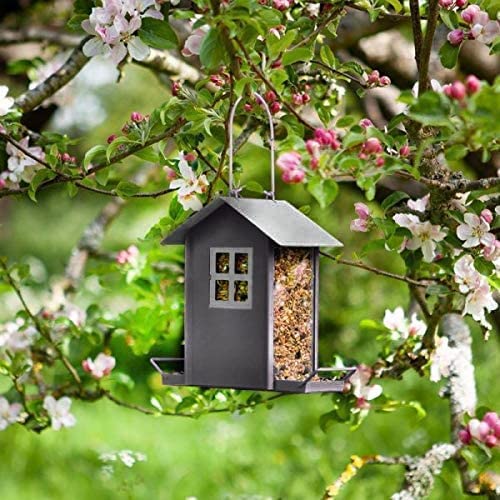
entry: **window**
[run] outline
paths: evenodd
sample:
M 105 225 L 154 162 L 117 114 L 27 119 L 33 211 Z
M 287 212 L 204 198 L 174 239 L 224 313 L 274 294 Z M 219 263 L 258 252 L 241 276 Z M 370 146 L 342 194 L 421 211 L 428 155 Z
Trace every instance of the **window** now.
M 251 308 L 252 304 L 252 248 L 210 248 L 210 307 L 218 308 L 247 309 Z

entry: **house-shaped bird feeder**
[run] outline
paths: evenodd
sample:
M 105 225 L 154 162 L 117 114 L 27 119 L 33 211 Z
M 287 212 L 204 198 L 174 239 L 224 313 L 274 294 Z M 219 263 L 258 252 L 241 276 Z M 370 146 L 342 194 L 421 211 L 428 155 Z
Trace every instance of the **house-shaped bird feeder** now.
M 341 247 L 340 242 L 288 202 L 274 200 L 274 189 L 269 193 L 271 199 L 256 199 L 240 198 L 237 191 L 230 189 L 231 196 L 217 198 L 191 217 L 162 241 L 166 245 L 185 244 L 185 293 L 184 358 L 152 358 L 152 363 L 162 375 L 163 384 L 305 393 L 342 391 L 354 368 L 318 368 L 318 313 L 319 247 Z M 174 372 L 162 371 L 163 363 L 178 367 Z

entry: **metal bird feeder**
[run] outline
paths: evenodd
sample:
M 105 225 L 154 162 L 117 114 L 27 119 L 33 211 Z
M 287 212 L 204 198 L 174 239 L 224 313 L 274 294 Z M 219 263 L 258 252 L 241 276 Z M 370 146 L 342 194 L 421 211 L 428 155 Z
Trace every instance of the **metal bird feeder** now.
M 151 363 L 161 374 L 164 385 L 215 387 L 302 393 L 342 391 L 355 368 L 322 368 L 318 366 L 318 319 L 319 247 L 342 247 L 339 241 L 286 201 L 275 200 L 274 166 L 274 132 L 271 112 L 263 98 L 254 94 L 265 109 L 270 121 L 271 173 L 271 191 L 266 192 L 267 199 L 240 198 L 240 190 L 233 188 L 233 138 L 232 127 L 235 111 L 241 97 L 235 103 L 230 113 L 229 150 L 229 196 L 217 198 L 191 217 L 163 240 L 162 244 L 185 244 L 185 291 L 184 358 L 152 358 Z M 177 371 L 167 372 L 162 369 L 163 363 L 176 363 Z

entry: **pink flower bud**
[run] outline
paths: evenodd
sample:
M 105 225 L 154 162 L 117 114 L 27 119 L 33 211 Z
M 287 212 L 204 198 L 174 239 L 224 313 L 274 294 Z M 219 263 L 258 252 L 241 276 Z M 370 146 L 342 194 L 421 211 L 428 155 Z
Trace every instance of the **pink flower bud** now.
M 487 412 L 483 417 L 482 421 L 486 423 L 489 427 L 493 429 L 496 425 L 496 424 L 500 422 L 500 418 L 496 412 Z
M 369 157 L 365 154 L 366 153 L 360 152 L 358 156 L 360 159 L 365 160 Z
M 247 103 L 245 104 L 244 105 L 244 110 L 247 112 L 251 112 L 253 110 L 253 106 L 251 104 Z
M 387 86 L 391 84 L 391 81 L 389 77 L 387 76 L 382 76 L 379 81 L 379 84 L 382 86 Z
M 460 101 L 464 99 L 466 95 L 466 88 L 463 83 L 459 81 L 455 81 L 454 83 L 443 86 L 443 90 L 446 95 L 451 98 Z
M 310 102 L 311 98 L 308 93 L 303 93 L 302 96 L 302 103 L 304 104 L 308 104 L 306 103 Z
M 362 152 L 366 154 L 377 154 L 382 152 L 383 150 L 382 144 L 378 138 L 372 137 L 373 138 L 369 138 L 363 143 L 362 148 Z
M 107 143 L 110 144 L 117 138 L 117 135 L 116 134 L 113 134 L 109 135 L 107 139 Z
M 333 139 L 331 145 L 331 149 L 336 150 L 338 150 L 341 146 L 341 142 L 337 139 Z
M 321 128 L 317 128 L 314 132 L 314 136 L 315 140 L 321 144 L 321 146 L 332 146 L 332 145 L 336 139 L 336 132 L 332 130 L 329 130 Z
M 173 96 L 177 96 L 179 93 L 181 89 L 181 84 L 178 82 L 173 82 L 171 88 L 171 92 Z
M 191 152 L 190 152 L 186 154 L 182 157 L 188 162 L 192 162 L 196 160 L 197 159 L 197 155 L 195 153 Z
M 362 202 L 358 202 L 354 204 L 354 208 L 356 213 L 360 219 L 365 220 L 369 218 L 371 214 L 370 215 L 370 210 L 368 206 Z
M 362 118 L 364 119 L 360 120 L 359 124 L 362 128 L 366 129 L 372 126 L 373 126 L 373 124 L 371 120 L 367 118 Z
M 487 436 L 484 441 L 487 447 L 492 448 L 496 446 L 498 442 L 498 441 L 497 437 L 492 434 L 491 434 Z
M 268 1 L 266 0 L 258 0 L 259 4 L 263 5 L 267 5 L 268 3 Z
M 309 154 L 314 157 L 318 156 L 320 153 L 321 144 L 316 140 L 312 139 L 310 139 L 306 141 L 306 149 Z
M 273 0 L 273 7 L 278 10 L 283 11 L 289 8 L 293 2 L 291 1 L 293 0 Z
M 479 6 L 475 4 L 472 4 L 462 11 L 461 16 L 464 21 L 468 24 L 472 24 L 474 20 L 474 19 L 481 10 Z
M 317 168 L 319 165 L 319 158 L 317 157 L 312 157 L 310 161 L 310 168 L 313 170 L 317 169 Z
M 294 93 L 292 96 L 292 102 L 297 106 L 299 106 L 303 104 L 302 95 L 298 93 Z
M 221 76 L 217 75 L 210 75 L 210 80 L 214 85 L 218 87 L 222 87 L 224 84 L 225 83 L 223 78 Z
M 440 7 L 441 7 L 448 10 L 449 9 L 453 6 L 454 1 L 452 0 L 439 0 L 439 3 Z
M 385 159 L 381 156 L 377 158 L 375 162 L 376 167 L 382 167 L 385 163 Z
M 64 162 L 68 162 L 70 161 L 72 157 L 66 152 L 61 155 L 61 160 Z
M 276 101 L 277 97 L 274 91 L 270 90 L 269 89 L 264 95 L 265 100 L 269 103 Z
M 282 61 L 281 59 L 277 59 L 271 63 L 271 68 L 274 69 L 281 68 L 282 66 Z
M 467 0 L 456 0 L 455 3 L 455 5 L 459 8 L 464 8 L 467 4 Z
M 460 440 L 464 445 L 468 445 L 471 443 L 472 437 L 468 429 L 462 429 L 458 432 L 458 436 Z
M 455 29 L 451 31 L 447 34 L 447 39 L 450 44 L 454 46 L 460 45 L 464 39 L 464 34 L 463 30 L 459 29 Z
M 498 438 L 496 439 L 500 439 L 500 421 L 498 421 L 495 425 L 493 429 L 494 435 Z
M 167 166 L 166 166 L 162 168 L 164 170 L 166 174 L 166 178 L 169 180 L 173 180 L 174 179 L 177 177 L 177 173 L 171 168 Z
M 399 155 L 404 158 L 409 156 L 411 151 L 409 146 L 408 144 L 404 144 L 399 150 Z
M 130 117 L 132 121 L 138 123 L 144 120 L 144 116 L 141 113 L 137 112 L 132 112 Z
M 470 75 L 466 78 L 465 83 L 466 89 L 468 94 L 471 95 L 479 91 L 481 84 L 480 80 L 475 76 L 474 75 Z
M 281 109 L 282 106 L 281 105 L 278 101 L 275 101 L 271 103 L 269 107 L 272 114 L 274 114 L 278 113 Z
M 379 84 L 380 74 L 378 70 L 374 70 L 368 75 L 367 79 L 367 83 L 371 85 L 377 85 Z
M 294 169 L 292 170 L 288 170 L 283 172 L 282 175 L 282 179 L 285 183 L 294 184 L 299 183 L 303 181 L 305 177 L 305 173 L 304 170 L 300 169 Z
M 365 398 L 361 397 L 356 399 L 355 407 L 359 409 L 370 409 L 371 405 Z
M 468 425 L 469 431 L 472 437 L 482 442 L 490 432 L 490 428 L 488 424 L 484 422 L 481 422 L 477 419 L 471 419 Z
M 485 209 L 481 211 L 480 216 L 483 221 L 489 224 L 490 223 L 491 223 L 494 217 L 491 211 L 487 209 Z
M 294 170 L 298 168 L 301 164 L 301 155 L 293 150 L 292 152 L 282 153 L 278 158 L 276 162 L 277 166 L 284 172 L 290 170 Z
M 130 128 L 128 124 L 126 124 L 122 127 L 121 132 L 124 134 L 128 134 L 130 132 Z
M 2 178 L 0 178 L 0 189 L 4 189 L 5 188 L 7 184 L 5 180 Z

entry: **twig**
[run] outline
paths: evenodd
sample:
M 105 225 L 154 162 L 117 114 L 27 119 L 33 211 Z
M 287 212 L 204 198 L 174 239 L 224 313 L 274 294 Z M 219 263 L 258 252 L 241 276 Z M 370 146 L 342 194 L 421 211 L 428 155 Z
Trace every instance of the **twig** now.
M 427 25 L 425 34 L 420 51 L 419 74 L 419 95 L 422 95 L 428 88 L 428 77 L 429 65 L 433 42 L 435 32 L 439 15 L 439 4 L 438 0 L 429 0 L 428 5 L 428 14 Z
M 81 380 L 76 370 L 71 363 L 62 352 L 60 348 L 52 339 L 49 333 L 36 315 L 30 309 L 25 300 L 20 288 L 12 277 L 4 260 L 0 259 L 0 267 L 2 267 L 4 271 L 6 280 L 17 296 L 23 308 L 32 321 L 38 331 L 47 342 L 54 348 L 57 353 L 59 358 L 78 385 L 81 385 Z
M 388 277 L 394 279 L 404 282 L 417 287 L 427 287 L 429 283 L 415 280 L 406 276 L 400 275 L 379 269 L 359 261 L 352 261 L 338 257 L 333 256 L 325 252 L 321 251 L 319 253 L 324 256 L 338 263 L 366 270 L 382 276 Z
M 422 46 L 422 31 L 419 0 L 410 0 L 410 5 L 412 28 L 413 36 L 414 40 L 415 52 L 415 59 L 418 70 L 420 67 L 420 62 Z
M 257 65 L 251 60 L 251 56 L 242 42 L 237 38 L 234 39 L 244 54 L 246 59 L 248 63 L 252 69 L 259 77 L 268 89 L 272 90 L 278 97 L 280 94 L 271 82 L 267 78 Z M 299 122 L 303 124 L 307 128 L 314 131 L 314 127 L 305 120 L 289 103 L 285 101 L 281 101 L 287 110 L 295 116 Z
M 310 62 L 317 65 L 322 67 L 334 73 L 354 81 L 364 88 L 369 88 L 368 84 L 355 76 L 349 74 L 331 67 L 321 61 L 317 60 L 311 60 Z

